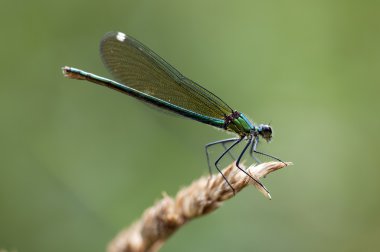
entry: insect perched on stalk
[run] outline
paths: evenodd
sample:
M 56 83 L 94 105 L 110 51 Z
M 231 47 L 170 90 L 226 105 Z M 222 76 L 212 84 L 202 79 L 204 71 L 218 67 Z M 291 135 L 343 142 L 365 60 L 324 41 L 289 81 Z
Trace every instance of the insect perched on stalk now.
M 188 118 L 237 134 L 237 137 L 213 142 L 206 145 L 206 154 L 209 170 L 212 175 L 208 149 L 215 144 L 222 144 L 226 149 L 215 161 L 215 167 L 235 193 L 234 188 L 226 178 L 218 166 L 219 161 L 236 146 L 244 140 L 248 141 L 236 160 L 236 167 L 267 190 L 263 184 L 240 167 L 240 162 L 247 149 L 251 146 L 249 151 L 253 159 L 255 153 L 270 157 L 281 162 L 279 158 L 257 151 L 256 148 L 260 137 L 269 142 L 272 137 L 272 130 L 269 125 L 261 124 L 257 126 L 251 123 L 244 114 L 233 109 L 224 102 L 217 96 L 183 75 L 163 59 L 143 44 L 132 37 L 120 32 L 110 32 L 105 35 L 100 44 L 100 51 L 103 62 L 117 81 L 110 80 L 72 67 L 63 67 L 64 76 L 74 79 L 86 80 L 118 91 L 136 98 L 142 101 L 176 113 Z M 224 144 L 233 143 L 227 148 Z

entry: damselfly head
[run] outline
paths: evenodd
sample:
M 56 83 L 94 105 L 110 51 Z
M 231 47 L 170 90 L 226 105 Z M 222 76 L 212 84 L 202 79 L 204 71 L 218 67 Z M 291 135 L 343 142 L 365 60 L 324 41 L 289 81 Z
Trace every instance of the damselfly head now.
M 272 130 L 270 125 L 269 125 L 262 124 L 257 127 L 257 130 L 259 134 L 263 138 L 268 142 L 270 142 L 272 137 Z

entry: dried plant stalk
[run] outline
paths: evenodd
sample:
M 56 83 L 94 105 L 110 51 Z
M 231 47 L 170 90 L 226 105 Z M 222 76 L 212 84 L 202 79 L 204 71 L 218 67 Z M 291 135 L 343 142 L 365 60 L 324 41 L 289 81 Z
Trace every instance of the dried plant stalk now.
M 181 189 L 174 199 L 165 194 L 162 199 L 153 206 L 145 211 L 141 219 L 136 222 L 128 228 L 120 232 L 108 246 L 108 252 L 153 252 L 158 251 L 163 244 L 176 230 L 189 221 L 195 218 L 211 212 L 218 208 L 222 202 L 234 196 L 233 192 L 220 174 L 209 177 L 203 177 L 195 181 L 188 187 Z M 234 164 L 232 164 L 224 169 L 223 173 L 235 189 L 236 193 L 240 191 L 249 184 L 252 184 L 269 199 L 271 198 L 270 194 L 257 183 L 236 168 Z M 268 162 L 255 166 L 251 166 L 247 170 L 251 175 L 257 179 L 265 176 L 270 173 L 286 166 L 286 163 L 276 162 Z

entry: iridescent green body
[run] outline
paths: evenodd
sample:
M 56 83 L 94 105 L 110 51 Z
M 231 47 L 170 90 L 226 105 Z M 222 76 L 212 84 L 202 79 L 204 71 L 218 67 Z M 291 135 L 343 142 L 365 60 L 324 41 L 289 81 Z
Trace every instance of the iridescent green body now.
M 231 123 L 228 124 L 227 129 L 229 131 L 236 133 L 240 136 L 242 137 L 250 135 L 255 129 L 255 126 L 246 118 L 244 114 L 237 112 L 235 112 L 231 115 L 234 116 L 235 114 L 235 118 L 232 119 Z

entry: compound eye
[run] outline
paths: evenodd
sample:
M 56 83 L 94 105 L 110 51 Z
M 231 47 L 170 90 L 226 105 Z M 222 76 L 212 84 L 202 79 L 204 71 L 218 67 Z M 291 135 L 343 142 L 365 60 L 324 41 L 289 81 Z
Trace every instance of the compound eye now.
M 268 126 L 268 131 L 271 135 L 272 131 L 272 130 L 270 126 Z

